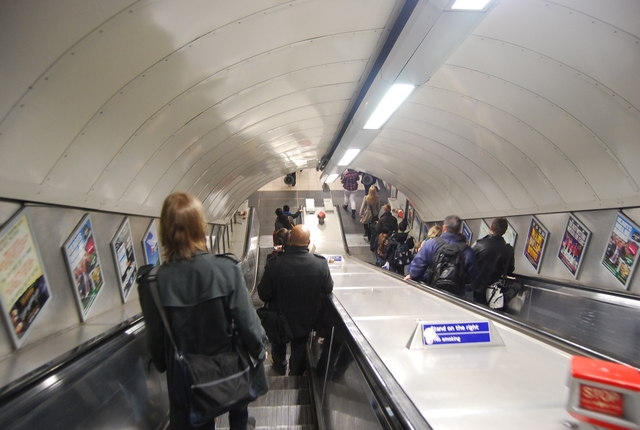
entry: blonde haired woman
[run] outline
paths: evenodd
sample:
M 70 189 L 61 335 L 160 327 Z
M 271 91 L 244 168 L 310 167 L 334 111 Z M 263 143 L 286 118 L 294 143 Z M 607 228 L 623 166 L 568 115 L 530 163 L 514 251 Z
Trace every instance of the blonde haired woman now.
M 210 355 L 233 348 L 234 330 L 238 332 L 240 340 L 253 358 L 260 361 L 264 359 L 266 338 L 264 331 L 249 298 L 242 273 L 236 261 L 230 257 L 207 254 L 205 242 L 205 221 L 201 202 L 191 195 L 177 191 L 166 198 L 162 208 L 159 234 L 166 261 L 158 268 L 156 285 L 160 299 L 176 344 L 181 353 Z M 147 330 L 147 343 L 153 362 L 160 372 L 167 371 L 167 379 L 170 402 L 170 429 L 215 429 L 215 421 L 195 425 L 190 422 L 188 408 L 180 400 L 185 389 L 174 378 L 174 353 L 172 343 L 168 342 L 163 323 L 150 291 L 151 283 L 146 281 L 151 266 L 145 266 L 140 269 L 139 296 Z M 247 403 L 232 405 L 229 410 L 230 429 L 246 429 L 248 421 Z M 254 377 L 255 396 L 264 394 L 267 389 L 263 366 Z
M 371 186 L 368 193 L 364 198 L 359 212 L 360 220 L 364 227 L 364 234 L 368 241 L 370 241 L 371 233 L 371 224 L 378 220 L 378 215 L 381 206 L 380 199 L 377 193 L 377 187 Z

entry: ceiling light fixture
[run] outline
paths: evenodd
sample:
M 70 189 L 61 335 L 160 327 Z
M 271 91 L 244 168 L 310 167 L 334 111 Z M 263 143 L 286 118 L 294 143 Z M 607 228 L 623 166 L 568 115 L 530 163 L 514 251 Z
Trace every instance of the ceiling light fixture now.
M 491 0 L 456 0 L 451 7 L 451 10 L 483 10 Z
M 331 183 L 335 181 L 338 177 L 339 175 L 336 173 L 329 175 L 325 181 L 325 183 Z
M 363 129 L 379 129 L 405 100 L 411 93 L 415 89 L 415 85 L 405 84 L 394 84 L 386 93 L 365 125 Z
M 350 164 L 360 152 L 360 149 L 348 149 L 345 153 L 341 160 L 337 163 L 339 167 L 340 166 L 346 166 Z

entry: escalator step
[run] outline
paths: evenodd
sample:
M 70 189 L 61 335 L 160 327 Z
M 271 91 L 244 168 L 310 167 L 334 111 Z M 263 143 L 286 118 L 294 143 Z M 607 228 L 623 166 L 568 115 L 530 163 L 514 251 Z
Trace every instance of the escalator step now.
M 296 389 L 304 389 L 308 390 L 308 382 L 305 376 L 269 376 L 269 390 Z
M 278 389 L 274 390 L 272 386 L 267 394 L 259 398 L 254 402 L 250 403 L 250 407 L 267 406 L 305 405 L 311 405 L 311 399 L 308 389 Z
M 295 429 L 314 430 L 315 428 L 312 406 L 308 405 L 291 405 L 287 406 L 272 406 L 268 407 L 260 406 L 257 407 L 249 406 L 249 416 L 256 418 L 256 429 L 276 429 L 285 429 L 290 428 Z M 216 429 L 229 429 L 227 413 L 217 419 L 216 425 Z

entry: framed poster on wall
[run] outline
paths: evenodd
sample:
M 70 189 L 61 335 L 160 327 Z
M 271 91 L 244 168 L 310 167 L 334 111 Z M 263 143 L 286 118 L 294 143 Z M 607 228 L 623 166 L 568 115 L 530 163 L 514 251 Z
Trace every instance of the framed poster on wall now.
M 156 225 L 156 221 L 154 218 L 150 223 L 147 229 L 144 234 L 142 242 L 142 246 L 144 254 L 146 264 L 151 264 L 155 266 L 159 266 L 162 262 L 160 252 L 159 240 Z
M 569 271 L 575 279 L 577 277 L 586 249 L 591 233 L 573 214 L 570 214 L 562 239 L 559 251 L 557 256 L 563 264 Z
M 471 245 L 472 241 L 473 234 L 471 230 L 467 224 L 466 221 L 462 221 L 461 233 L 465 236 L 467 245 Z
M 119 281 L 122 301 L 125 303 L 132 288 L 135 283 L 138 271 L 137 267 L 132 235 L 129 222 L 129 218 L 125 217 L 117 231 L 111 243 L 111 247 L 115 263 Z
M 422 225 L 422 222 L 419 216 L 415 210 L 413 212 L 413 224 L 408 224 L 412 236 L 415 237 L 415 236 L 420 234 L 420 230 Z
M 517 239 L 517 232 L 513 228 L 509 222 L 507 228 L 507 229 L 503 237 L 506 243 L 510 244 L 511 246 L 515 248 L 515 244 Z M 483 218 L 480 224 L 480 229 L 478 237 L 478 240 L 485 237 L 487 235 L 491 234 L 490 227 Z
M 549 233 L 547 229 L 534 217 L 532 217 L 524 249 L 524 255 L 536 271 L 539 272 L 543 256 Z
M 90 218 L 89 214 L 86 214 L 67 239 L 62 248 L 67 265 L 77 303 L 79 307 L 82 321 L 85 321 L 87 315 L 92 307 L 104 284 L 100 261 Z
M 0 231 L 0 302 L 4 319 L 14 346 L 18 348 L 23 344 L 35 321 L 51 298 L 51 293 L 38 248 L 34 240 L 26 211 L 22 208 Z
M 620 212 L 617 216 L 613 227 L 602 259 L 602 263 L 624 288 L 628 289 L 630 281 L 635 270 L 635 262 L 637 258 L 637 253 L 640 246 L 640 230 L 637 225 Z

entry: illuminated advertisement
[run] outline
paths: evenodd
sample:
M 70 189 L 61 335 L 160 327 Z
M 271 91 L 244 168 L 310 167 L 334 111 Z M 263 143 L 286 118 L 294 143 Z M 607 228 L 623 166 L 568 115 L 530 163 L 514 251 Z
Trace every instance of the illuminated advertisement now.
M 574 278 L 576 278 L 585 253 L 587 244 L 589 240 L 591 233 L 575 216 L 570 215 L 565 230 L 557 256 Z
M 467 245 L 470 245 L 472 240 L 473 234 L 471 230 L 465 221 L 462 221 L 461 233 L 465 236 Z
M 148 228 L 143 237 L 142 244 L 146 264 L 151 264 L 155 266 L 159 266 L 162 263 L 161 258 L 160 251 L 158 234 L 157 232 L 155 219 L 150 223 Z
M 82 320 L 85 321 L 87 315 L 94 303 L 104 284 L 100 261 L 90 218 L 90 217 L 87 213 L 82 219 L 62 247 L 75 294 L 80 309 Z
M 132 236 L 128 217 L 125 218 L 114 237 L 111 244 L 112 251 L 116 266 L 120 286 L 122 301 L 126 302 L 128 296 L 136 280 L 137 272 L 137 268 Z
M 630 220 L 621 214 L 618 214 L 609 238 L 602 261 L 602 263 L 626 289 L 628 287 L 635 268 L 635 262 L 640 242 L 640 231 L 637 226 Z
M 543 256 L 544 250 L 549 234 L 542 224 L 534 217 L 532 218 L 524 250 L 524 255 L 538 273 L 539 272 Z
M 507 229 L 503 237 L 506 243 L 510 244 L 511 246 L 515 248 L 515 244 L 517 239 L 517 232 L 513 228 L 509 222 Z M 480 227 L 479 235 L 478 237 L 479 239 L 483 238 L 491 233 L 490 228 L 487 223 L 483 220 L 481 220 Z
M 51 293 L 38 250 L 34 241 L 26 212 L 20 211 L 0 232 L 0 302 L 2 306 L 2 313 L 7 324 L 9 333 L 16 348 L 22 345 L 35 320 L 51 297 Z

